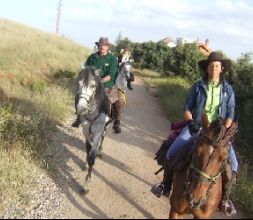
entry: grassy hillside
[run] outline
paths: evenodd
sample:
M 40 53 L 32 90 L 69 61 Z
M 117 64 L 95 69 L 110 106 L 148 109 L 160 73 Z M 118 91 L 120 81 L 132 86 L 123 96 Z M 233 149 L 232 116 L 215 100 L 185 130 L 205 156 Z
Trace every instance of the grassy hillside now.
M 84 61 L 90 52 L 89 50 L 65 38 L 39 31 L 20 24 L 9 21 L 4 19 L 0 19 L 0 158 L 0 215 L 7 198 L 11 200 L 21 196 L 21 194 L 33 186 L 33 181 L 36 176 L 38 165 L 44 164 L 43 155 L 50 141 L 50 133 L 55 127 L 56 123 L 60 123 L 68 114 L 73 113 L 73 95 L 72 90 L 73 80 L 79 69 L 80 63 Z

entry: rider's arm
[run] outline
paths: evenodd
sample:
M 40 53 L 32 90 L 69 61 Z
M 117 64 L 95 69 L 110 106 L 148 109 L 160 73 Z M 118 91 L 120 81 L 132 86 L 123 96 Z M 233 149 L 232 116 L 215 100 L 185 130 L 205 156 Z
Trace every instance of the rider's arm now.
M 92 57 L 93 55 L 94 54 L 90 55 L 87 59 L 85 63 L 85 66 L 92 66 L 93 65 L 92 61 Z
M 116 57 L 112 56 L 110 61 L 109 74 L 105 77 L 109 76 L 110 78 L 109 82 L 110 81 L 114 81 L 117 73 L 117 68 L 118 64 L 117 59 Z
M 234 119 L 235 109 L 235 96 L 232 86 L 230 86 L 228 92 L 228 98 L 226 108 L 227 106 L 227 112 L 225 124 L 226 128 L 230 128 L 232 124 Z
M 111 81 L 111 76 L 110 75 L 106 75 L 103 79 L 102 77 L 102 82 L 105 83 Z
M 184 117 L 186 121 L 193 120 L 193 117 L 191 112 L 189 111 L 185 111 L 184 113 Z
M 197 88 L 197 84 L 195 83 L 190 90 L 190 91 L 187 97 L 184 109 L 184 117 L 186 121 L 192 120 L 193 118 L 192 113 L 195 108 L 196 99 L 197 95 L 196 88 Z

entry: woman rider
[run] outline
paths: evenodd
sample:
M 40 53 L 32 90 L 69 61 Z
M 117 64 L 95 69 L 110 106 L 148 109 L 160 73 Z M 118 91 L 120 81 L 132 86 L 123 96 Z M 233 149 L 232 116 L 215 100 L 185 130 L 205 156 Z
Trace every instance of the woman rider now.
M 200 69 L 205 73 L 203 79 L 193 85 L 187 98 L 184 111 L 184 117 L 188 125 L 183 129 L 166 154 L 166 162 L 168 165 L 170 160 L 176 156 L 176 154 L 186 146 L 190 146 L 198 136 L 201 126 L 202 113 L 206 112 L 208 119 L 210 123 L 214 121 L 220 116 L 225 122 L 226 128 L 230 128 L 234 120 L 235 106 L 235 95 L 232 87 L 224 78 L 225 73 L 229 71 L 231 67 L 231 61 L 227 59 L 224 59 L 222 53 L 218 52 L 211 52 L 207 59 L 199 62 Z M 160 197 L 162 194 L 169 195 L 171 190 L 173 175 L 173 167 L 166 166 L 162 183 L 154 185 L 151 190 L 156 196 Z M 233 177 L 229 180 L 226 176 L 222 178 L 226 185 L 223 193 L 222 200 L 226 202 L 230 193 L 232 185 L 235 181 L 238 170 L 238 164 L 234 150 L 232 145 L 230 143 L 229 154 L 229 160 L 230 160 L 233 173 Z

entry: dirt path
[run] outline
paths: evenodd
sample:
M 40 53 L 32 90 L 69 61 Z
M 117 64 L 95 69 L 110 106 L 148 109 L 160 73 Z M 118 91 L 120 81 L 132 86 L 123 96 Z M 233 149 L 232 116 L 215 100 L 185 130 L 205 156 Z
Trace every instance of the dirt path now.
M 55 142 L 48 153 L 52 158 L 50 166 L 54 171 L 51 178 L 59 188 L 63 197 L 61 204 L 63 211 L 61 218 L 75 218 L 79 219 L 94 218 L 139 218 L 144 219 L 156 218 L 163 219 L 168 218 L 169 212 L 169 204 L 168 199 L 164 198 L 158 199 L 150 193 L 150 189 L 153 184 L 161 181 L 162 175 L 156 176 L 153 173 L 159 168 L 153 158 L 155 153 L 164 137 L 166 137 L 169 131 L 170 124 L 161 108 L 159 104 L 159 99 L 155 97 L 155 90 L 149 90 L 138 77 L 135 83 L 133 92 L 128 92 L 128 99 L 127 106 L 124 112 L 122 122 L 122 127 L 123 133 L 119 135 L 112 134 L 112 129 L 110 126 L 104 142 L 104 154 L 101 159 L 97 158 L 92 178 L 92 185 L 90 193 L 86 196 L 80 196 L 78 193 L 85 180 L 86 172 L 82 171 L 86 157 L 82 133 L 82 129 L 72 129 L 70 125 L 73 120 L 73 118 L 68 121 L 64 127 L 60 127 L 56 137 Z M 217 218 L 225 217 L 222 215 Z

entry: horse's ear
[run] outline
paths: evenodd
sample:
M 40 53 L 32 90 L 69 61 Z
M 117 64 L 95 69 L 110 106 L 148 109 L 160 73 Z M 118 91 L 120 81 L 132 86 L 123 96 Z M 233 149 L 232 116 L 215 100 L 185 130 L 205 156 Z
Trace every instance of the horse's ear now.
M 202 116 L 202 124 L 204 129 L 208 129 L 210 127 L 210 123 L 208 119 L 208 117 L 205 111 L 204 113 L 203 111 Z

